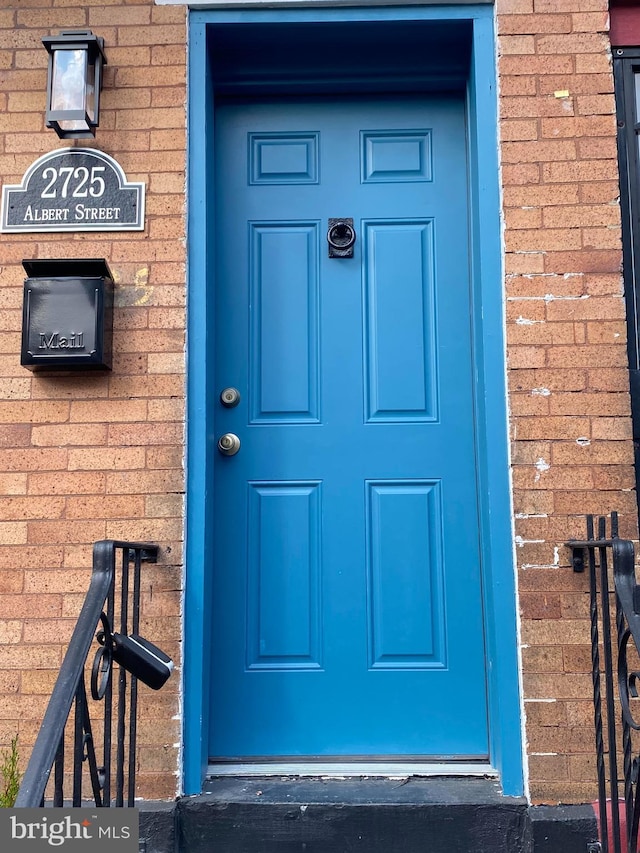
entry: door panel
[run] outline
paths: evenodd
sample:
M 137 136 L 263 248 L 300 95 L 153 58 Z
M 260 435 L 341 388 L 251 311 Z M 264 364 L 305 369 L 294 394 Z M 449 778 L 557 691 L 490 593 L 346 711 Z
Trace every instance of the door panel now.
M 464 104 L 449 97 L 409 98 L 224 103 L 216 112 L 216 259 L 215 389 L 210 404 L 215 409 L 214 536 L 210 755 L 219 758 L 283 756 L 422 756 L 487 758 L 488 744 L 473 401 Z M 357 234 L 353 258 L 328 258 L 326 235 L 329 217 L 353 217 Z M 238 454 L 225 458 L 215 450 L 216 437 L 230 431 L 242 442 Z M 226 409 L 217 396 L 227 386 L 240 390 L 240 405 Z

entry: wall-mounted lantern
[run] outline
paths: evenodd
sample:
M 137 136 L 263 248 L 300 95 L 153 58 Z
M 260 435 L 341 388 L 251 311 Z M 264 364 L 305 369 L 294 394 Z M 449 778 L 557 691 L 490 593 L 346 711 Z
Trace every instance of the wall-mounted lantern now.
M 104 39 L 95 35 L 89 30 L 62 30 L 58 36 L 45 36 L 42 41 L 49 54 L 47 94 L 46 126 L 54 129 L 60 138 L 89 138 L 95 136 L 95 129 L 99 124 L 99 103 L 102 84 L 102 70 L 107 61 L 104 52 Z

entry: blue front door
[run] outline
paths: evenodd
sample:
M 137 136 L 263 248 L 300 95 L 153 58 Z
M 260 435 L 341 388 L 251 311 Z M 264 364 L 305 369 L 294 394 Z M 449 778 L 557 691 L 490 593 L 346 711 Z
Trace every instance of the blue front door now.
M 215 385 L 210 402 L 215 411 L 214 480 L 210 756 L 223 759 L 283 756 L 485 758 L 488 754 L 487 713 L 471 347 L 468 198 L 464 101 L 454 96 L 403 97 L 224 102 L 216 111 L 215 312 Z M 328 257 L 328 219 L 352 217 L 356 234 L 353 257 Z M 217 439 L 228 432 L 240 438 L 240 451 L 227 457 L 216 448 Z M 219 394 L 229 388 L 239 391 L 239 404 L 225 405 Z

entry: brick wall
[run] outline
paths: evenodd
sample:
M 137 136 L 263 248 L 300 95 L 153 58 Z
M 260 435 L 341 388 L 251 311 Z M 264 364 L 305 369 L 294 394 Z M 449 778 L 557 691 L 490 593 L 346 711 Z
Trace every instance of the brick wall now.
M 607 1 L 601 0 L 498 0 L 501 144 L 505 228 L 506 304 L 516 544 L 522 624 L 524 682 L 531 793 L 537 802 L 582 801 L 595 799 L 587 585 L 586 577 L 570 572 L 564 540 L 585 535 L 581 514 L 620 511 L 625 535 L 635 536 L 635 501 L 627 375 L 625 314 L 621 278 L 621 246 L 613 86 L 609 49 Z
M 102 117 L 96 145 L 120 161 L 129 179 L 147 183 L 147 228 L 141 233 L 1 236 L 0 245 L 0 749 L 18 731 L 23 755 L 28 754 L 88 579 L 91 542 L 102 537 L 149 539 L 162 544 L 161 564 L 144 569 L 143 629 L 178 658 L 183 492 L 184 319 L 185 13 L 181 8 L 153 6 L 152 0 L 5 0 L 0 11 L 0 179 L 16 184 L 37 155 L 64 145 L 43 124 L 46 54 L 39 39 L 64 27 L 89 27 L 105 38 L 107 58 Z M 529 763 L 533 799 L 545 802 L 590 800 L 594 797 L 586 581 L 570 572 L 564 541 L 583 534 L 583 513 L 622 512 L 622 534 L 636 535 L 622 287 L 614 108 L 605 0 L 498 0 L 501 142 L 505 231 L 506 301 L 515 521 Z M 116 276 L 114 368 L 110 375 L 41 377 L 19 366 L 23 269 L 21 259 L 105 256 Z M 143 691 L 140 792 L 149 798 L 175 793 L 178 676 L 158 695 Z
M 0 9 L 0 178 L 7 183 L 19 183 L 27 167 L 42 153 L 68 144 L 44 127 L 47 56 L 40 39 L 63 28 L 90 28 L 105 39 L 106 65 L 100 127 L 94 145 L 117 159 L 130 179 L 147 183 L 147 211 L 145 232 L 12 235 L 0 236 L 0 747 L 19 733 L 21 756 L 27 756 L 41 720 L 63 651 L 87 587 L 93 540 L 108 538 L 155 541 L 163 547 L 159 565 L 143 567 L 142 631 L 179 660 L 183 492 L 184 335 L 185 270 L 184 225 L 185 119 L 185 10 L 156 6 L 149 0 L 4 0 Z M 23 271 L 22 258 L 105 257 L 115 275 L 114 362 L 111 375 L 33 375 L 19 365 Z M 171 797 L 176 793 L 176 744 L 179 740 L 177 672 L 160 694 L 141 687 L 140 789 L 148 797 Z

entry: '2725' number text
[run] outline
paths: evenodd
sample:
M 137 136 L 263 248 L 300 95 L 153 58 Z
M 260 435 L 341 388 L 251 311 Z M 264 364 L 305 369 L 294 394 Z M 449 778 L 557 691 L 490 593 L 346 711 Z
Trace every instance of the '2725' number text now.
M 106 166 L 92 166 L 90 170 L 84 166 L 73 167 L 69 166 L 64 166 L 57 169 L 49 165 L 42 173 L 42 179 L 49 182 L 41 193 L 41 198 L 54 199 L 58 197 L 58 193 L 60 189 L 60 198 L 85 198 L 89 196 L 96 198 L 101 197 L 105 191 L 105 181 L 100 173 L 105 172 Z

